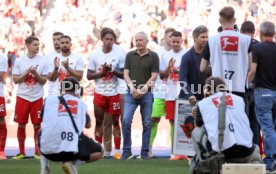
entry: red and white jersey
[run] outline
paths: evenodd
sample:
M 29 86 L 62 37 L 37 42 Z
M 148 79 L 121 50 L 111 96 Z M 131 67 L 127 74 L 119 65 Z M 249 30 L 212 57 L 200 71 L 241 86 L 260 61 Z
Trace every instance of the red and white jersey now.
M 19 75 L 19 76 L 23 74 L 31 67 L 35 67 L 39 75 L 49 76 L 47 75 L 49 74 L 48 63 L 44 56 L 37 55 L 33 58 L 30 58 L 26 56 L 28 55 L 24 55 L 16 60 L 14 65 L 12 74 L 15 75 Z M 32 73 L 29 73 L 23 82 L 18 85 L 17 94 L 20 97 L 31 102 L 32 102 L 44 96 L 44 90 L 43 85 L 38 82 Z
M 41 140 L 40 138 L 41 149 L 40 149 L 43 153 L 48 154 L 58 153 L 63 151 L 68 152 L 78 152 L 78 134 L 76 133 L 69 115 L 66 109 L 59 101 L 58 96 L 50 96 L 46 98 L 44 106 L 44 111 L 41 128 L 42 129 Z M 85 103 L 78 98 L 67 94 L 63 96 L 72 114 L 80 134 L 85 127 L 87 107 Z
M 58 94 L 60 93 L 60 82 L 67 77 L 70 77 L 70 75 L 68 71 L 63 67 L 62 62 L 62 61 L 66 61 L 68 58 L 69 67 L 73 69 L 73 70 L 80 71 L 84 71 L 84 63 L 82 57 L 74 53 L 71 53 L 70 55 L 66 57 L 62 56 L 62 54 L 58 54 L 58 59 L 59 57 L 60 64 L 58 72 L 57 85 L 58 85 L 56 89 L 58 90 L 54 92 Z M 55 66 L 54 65 L 54 61 L 52 65 L 50 65 L 50 72 L 53 72 Z
M 181 61 L 182 57 L 187 51 L 186 49 L 182 49 L 181 51 L 176 53 L 172 50 L 165 53 L 161 60 L 161 66 L 160 70 L 163 71 L 168 67 L 169 62 L 171 58 L 175 59 L 175 63 L 173 68 L 170 71 L 169 77 L 167 78 L 166 82 L 167 86 L 167 90 L 165 96 L 166 101 L 173 101 L 178 97 L 181 87 L 180 89 L 180 84 L 178 83 L 179 79 L 179 74 Z M 174 71 L 178 71 L 178 73 L 173 73 Z
M 59 81 L 58 79 L 55 81 L 48 81 L 48 96 L 52 95 L 56 95 L 56 96 L 60 94 L 59 87 L 60 83 L 59 85 Z M 55 57 L 60 57 L 60 53 L 57 53 L 57 52 L 53 50 L 54 51 L 49 52 L 49 53 L 46 57 L 49 64 L 49 74 L 53 72 L 50 70 L 53 70 L 55 65 L 54 66 L 54 61 Z
M 228 90 L 238 92 L 245 92 L 245 88 L 247 76 L 249 65 L 248 52 L 251 40 L 249 36 L 242 34 L 233 30 L 225 30 L 220 33 L 216 35 L 209 38 L 208 41 L 210 53 L 210 63 L 212 70 L 212 76 L 217 76 L 223 78 L 227 86 Z
M 5 72 L 3 73 L 7 72 L 8 66 L 7 57 L 3 55 L 0 55 L 0 72 Z M 3 81 L 0 81 L 0 97 L 4 97 L 4 85 Z
M 112 65 L 112 69 L 120 69 L 124 68 L 125 52 L 118 46 L 114 44 L 113 45 L 111 52 L 110 52 L 106 54 L 102 51 L 102 47 L 95 50 L 92 54 L 89 61 L 88 69 L 96 72 L 97 73 L 102 71 L 102 66 L 105 63 L 109 65 L 111 64 Z M 101 78 L 95 79 L 95 92 L 104 96 L 113 96 L 118 94 L 118 87 L 119 85 L 118 78 L 110 72 L 108 72 L 105 76 Z
M 244 110 L 245 106 L 244 102 L 242 98 L 233 94 L 227 93 L 225 98 L 226 108 L 225 127 L 223 144 L 222 149 L 223 150 L 227 149 L 231 147 L 235 144 L 244 146 L 250 148 L 252 147 L 252 143 L 253 135 L 250 127 L 248 118 Z M 198 103 L 199 108 L 208 136 L 209 141 L 211 142 L 212 148 L 215 152 L 219 150 L 218 143 L 218 107 L 221 102 L 221 100 L 223 93 L 219 92 L 209 97 L 204 99 Z

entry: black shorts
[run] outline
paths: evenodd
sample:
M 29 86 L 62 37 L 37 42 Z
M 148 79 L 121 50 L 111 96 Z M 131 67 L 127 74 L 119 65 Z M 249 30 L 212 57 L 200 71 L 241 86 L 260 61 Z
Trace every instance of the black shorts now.
M 99 143 L 95 142 L 92 138 L 88 138 L 90 139 L 86 139 L 87 143 L 87 146 L 88 144 L 90 148 L 88 153 L 87 154 L 87 158 L 79 158 L 78 154 L 73 152 L 64 152 L 64 151 L 59 153 L 51 154 L 45 154 L 41 152 L 41 154 L 47 158 L 48 159 L 52 161 L 58 162 L 61 161 L 63 162 L 68 161 L 73 161 L 79 159 L 83 161 L 88 161 L 90 158 L 90 154 L 98 152 L 102 152 L 102 147 Z M 40 141 L 40 136 L 39 139 Z M 40 147 L 40 142 L 39 145 Z

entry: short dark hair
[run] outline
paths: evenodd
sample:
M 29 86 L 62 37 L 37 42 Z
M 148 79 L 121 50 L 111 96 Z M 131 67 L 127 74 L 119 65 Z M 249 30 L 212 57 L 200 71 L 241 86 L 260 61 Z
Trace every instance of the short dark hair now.
M 227 21 L 229 21 L 233 19 L 234 19 L 235 13 L 234 9 L 232 7 L 228 6 L 229 7 L 225 7 L 220 10 L 219 15 L 221 18 Z
M 36 36 L 32 36 L 32 35 L 28 37 L 25 39 L 25 44 L 28 45 L 32 43 L 32 42 L 36 40 L 36 41 L 40 41 L 39 40 Z
M 207 90 L 207 92 L 214 93 L 222 91 L 220 92 L 222 92 L 226 90 L 226 85 L 223 79 L 219 77 L 215 77 L 211 76 L 212 77 L 207 78 L 205 82 L 205 86 Z
M 64 92 L 73 92 L 77 91 L 80 87 L 80 85 L 78 81 L 75 77 L 68 77 L 62 80 L 60 86 L 61 84 L 61 91 Z
M 193 38 L 197 38 L 200 34 L 205 33 L 209 32 L 208 31 L 208 28 L 206 26 L 202 25 L 201 25 L 197 27 L 193 30 L 192 34 Z
M 104 27 L 104 29 L 103 27 L 100 34 L 101 40 L 108 34 L 111 34 L 114 38 L 115 40 L 117 37 L 114 31 L 112 31 L 114 30 L 108 27 Z
M 171 35 L 171 37 L 181 37 L 182 39 L 182 33 L 178 31 L 173 31 Z
M 61 32 L 55 32 L 54 31 L 53 36 L 57 36 L 60 35 L 62 36 L 65 35 Z
M 247 33 L 254 34 L 255 32 L 255 26 L 253 22 L 249 21 L 246 21 L 242 23 L 240 31 L 242 32 L 240 33 Z
M 65 38 L 69 39 L 71 41 L 72 40 L 70 36 L 68 35 L 63 35 L 63 37 L 62 35 L 60 39 Z

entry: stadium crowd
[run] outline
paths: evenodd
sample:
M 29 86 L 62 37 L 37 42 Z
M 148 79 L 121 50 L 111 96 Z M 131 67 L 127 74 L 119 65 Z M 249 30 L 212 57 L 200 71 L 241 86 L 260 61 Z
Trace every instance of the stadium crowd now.
M 41 160 L 41 174 L 49 172 L 48 159 L 39 154 L 37 136 L 42 120 L 36 113 L 40 112 L 43 104 L 43 98 L 53 95 L 58 95 L 61 89 L 59 83 L 67 77 L 74 77 L 83 87 L 82 91 L 84 102 L 87 96 L 93 96 L 93 105 L 96 124 L 94 136 L 98 143 L 106 144 L 113 134 L 115 151 L 114 158 L 127 160 L 133 158 L 131 150 L 131 125 L 135 108 L 140 105 L 143 125 L 143 137 L 140 158 L 146 160 L 152 157 L 152 147 L 160 119 L 163 115 L 170 121 L 171 131 L 173 136 L 175 100 L 180 97 L 186 99 L 193 105 L 202 100 L 204 96 L 193 95 L 192 91 L 188 88 L 188 93 L 177 91 L 179 80 L 186 82 L 189 87 L 199 84 L 203 86 L 205 81 L 210 75 L 219 77 L 225 81 L 226 85 L 233 79 L 233 89 L 229 91 L 243 99 L 241 106 L 245 105 L 245 112 L 249 119 L 247 126 L 251 127 L 252 140 L 248 151 L 255 149 L 253 144 L 259 146 L 267 170 L 271 172 L 276 170 L 275 131 L 275 118 L 274 111 L 276 83 L 272 66 L 276 63 L 270 58 L 275 55 L 273 51 L 275 47 L 276 0 L 200 0 L 196 1 L 180 0 L 158 0 L 154 1 L 138 0 L 61 0 L 57 1 L 49 0 L 7 0 L 0 3 L 0 51 L 1 55 L 0 72 L 1 87 L 0 134 L 0 159 L 7 159 L 4 153 L 7 130 L 4 117 L 6 113 L 5 103 L 15 103 L 15 120 L 18 124 L 17 136 L 19 145 L 19 154 L 12 159 L 25 159 L 24 143 L 26 136 L 25 129 L 29 113 L 34 127 L 35 151 L 34 157 Z M 220 64 L 228 68 L 226 74 L 220 73 L 219 64 L 214 60 L 221 54 L 225 56 L 235 56 L 235 48 L 226 44 L 238 44 L 243 46 L 239 52 L 245 60 L 237 63 L 234 71 L 229 69 L 234 64 L 228 65 Z M 236 36 L 239 40 L 230 37 L 221 41 L 222 49 L 215 44 L 214 37 L 208 37 L 234 29 L 236 23 L 235 33 L 244 33 Z M 154 94 L 150 91 L 155 88 L 151 81 L 156 81 L 157 85 L 166 84 L 170 90 L 165 95 L 160 88 Z M 68 172 L 77 173 L 74 162 L 64 163 L 63 170 Z M 225 14 L 221 11 L 223 6 L 233 6 L 235 13 L 235 20 L 228 16 L 230 12 L 226 10 Z M 170 160 L 185 159 L 190 157 L 172 154 Z M 110 147 L 104 146 L 105 155 L 110 156 Z M 262 149 L 262 139 L 260 135 L 260 127 L 264 138 L 264 149 Z M 265 54 L 261 49 L 271 48 Z M 271 107 L 267 108 L 259 103 L 265 103 Z M 123 137 L 123 148 L 121 148 L 121 133 Z M 145 84 L 141 89 L 136 87 Z M 222 31 L 217 29 L 222 25 Z M 140 58 L 146 57 L 146 62 Z M 270 96 L 271 100 L 264 97 Z M 269 117 L 268 121 L 263 117 Z M 91 107 L 91 103 L 86 104 Z M 112 119 L 108 121 L 110 115 Z

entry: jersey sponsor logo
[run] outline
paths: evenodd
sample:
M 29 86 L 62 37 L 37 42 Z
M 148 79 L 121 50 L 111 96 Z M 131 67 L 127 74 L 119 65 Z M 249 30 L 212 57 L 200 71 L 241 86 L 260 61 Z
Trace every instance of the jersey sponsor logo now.
M 73 115 L 77 115 L 78 110 L 77 106 L 78 108 L 78 101 L 74 100 L 70 100 L 66 101 L 66 102 L 72 114 Z M 67 113 L 67 111 L 63 104 L 59 103 L 58 112 L 59 113 Z
M 233 106 L 233 102 L 232 97 L 231 95 L 226 95 L 225 98 L 225 102 L 226 106 L 232 107 Z M 216 108 L 218 108 L 219 105 L 221 101 L 222 97 L 214 97 L 216 98 L 212 98 L 212 101 Z
M 237 52 L 238 50 L 239 38 L 235 36 L 224 36 L 220 38 L 221 40 L 221 45 L 222 51 L 228 51 Z

